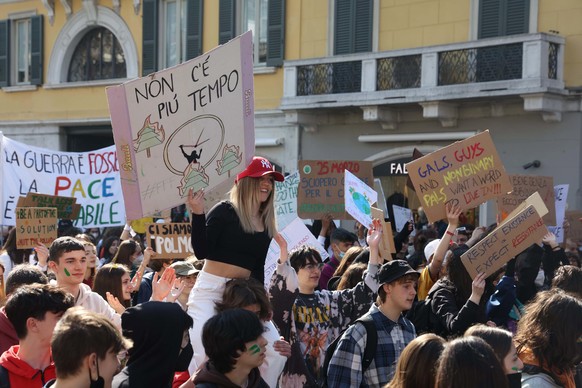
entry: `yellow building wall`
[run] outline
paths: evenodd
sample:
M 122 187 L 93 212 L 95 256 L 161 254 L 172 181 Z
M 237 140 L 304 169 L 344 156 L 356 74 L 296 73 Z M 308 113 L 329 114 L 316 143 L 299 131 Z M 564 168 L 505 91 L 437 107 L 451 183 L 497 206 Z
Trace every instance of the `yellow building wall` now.
M 558 1 L 539 1 L 539 8 L 538 31 L 545 32 L 558 31 L 559 35 L 565 37 L 566 41 L 565 46 L 564 83 L 569 87 L 582 86 L 582 22 L 582 2 L 578 0 L 562 0 Z
M 32 121 L 107 118 L 109 114 L 105 90 L 105 86 L 78 87 L 51 89 L 46 89 L 41 85 L 35 91 L 0 92 L 0 120 L 13 121 Z M 4 4 L 0 8 L 0 19 L 7 19 L 9 14 L 36 10 L 37 14 L 44 14 L 43 23 L 44 44 L 43 53 L 43 82 L 46 82 L 48 66 L 55 42 L 66 21 L 65 12 L 60 2 L 55 1 L 55 11 L 54 24 L 50 24 L 46 9 L 42 5 L 40 1 L 34 1 L 30 0 Z M 137 46 L 138 56 L 141 69 L 141 8 L 139 15 L 135 15 L 131 1 L 121 1 L 120 15 L 125 21 L 132 33 Z M 72 5 L 73 13 L 82 9 L 82 0 L 73 0 Z M 108 0 L 99 1 L 100 6 L 112 8 L 112 2 Z

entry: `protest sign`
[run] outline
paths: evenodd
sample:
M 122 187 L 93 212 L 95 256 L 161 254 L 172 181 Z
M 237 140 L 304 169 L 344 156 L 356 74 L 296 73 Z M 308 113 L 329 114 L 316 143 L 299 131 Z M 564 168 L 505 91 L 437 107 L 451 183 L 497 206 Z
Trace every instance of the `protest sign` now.
M 299 162 L 300 179 L 297 196 L 298 216 L 304 219 L 322 219 L 327 213 L 331 214 L 334 219 L 348 219 L 349 217 L 345 211 L 344 192 L 344 171 L 347 169 L 369 186 L 373 184 L 372 162 L 333 160 L 326 161 L 320 160 L 304 160 Z
M 556 237 L 556 241 L 560 244 L 564 242 L 564 225 L 565 215 L 567 204 L 567 200 L 569 188 L 569 184 L 563 184 L 554 186 L 555 209 L 556 219 L 556 224 L 553 226 L 548 226 L 548 228 Z
M 540 195 L 549 211 L 543 218 L 545 225 L 556 225 L 556 214 L 554 200 L 554 188 L 553 177 L 549 176 L 517 175 L 508 175 L 513 189 L 511 193 L 504 193 L 497 198 L 498 213 L 503 221 L 512 210 L 513 210 L 534 192 L 539 192 Z
M 153 223 L 146 226 L 146 240 L 158 255 L 151 257 L 154 259 L 175 259 L 177 258 L 184 259 L 194 254 L 191 242 L 191 225 L 188 223 Z
M 394 221 L 396 226 L 396 231 L 399 232 L 403 229 L 406 223 L 409 222 L 414 226 L 414 220 L 412 210 L 407 208 L 396 205 L 392 205 L 394 217 L 393 223 Z
M 372 221 L 371 206 L 377 202 L 377 192 L 367 185 L 348 170 L 346 168 L 345 173 L 345 183 L 344 188 L 345 208 L 348 213 L 364 226 L 370 228 Z
M 120 160 L 120 172 L 128 219 L 132 220 L 183 204 L 190 189 L 197 191 L 202 188 L 209 190 L 226 181 L 232 183 L 237 174 L 246 168 L 254 154 L 254 106 L 252 33 L 250 31 L 198 57 L 171 68 L 107 89 L 108 100 L 115 142 Z
M 393 236 L 391 223 L 384 221 L 383 214 L 382 210 L 371 206 L 372 217 L 381 220 L 383 230 L 382 239 L 379 246 L 380 254 L 383 259 L 387 261 L 393 260 L 392 259 L 391 253 L 396 253 Z
M 374 188 L 377 194 L 379 199 L 377 202 L 378 207 L 384 212 L 384 218 L 389 218 L 386 203 L 386 197 L 384 193 L 381 181 L 379 178 L 374 178 Z
M 569 226 L 566 236 L 566 238 L 577 244 L 582 246 L 582 211 L 578 210 L 569 210 L 565 212 L 566 221 L 567 219 Z
M 57 238 L 57 227 L 58 221 L 56 208 L 42 207 L 44 208 L 34 207 L 17 207 L 15 211 L 16 221 L 16 243 L 17 249 L 22 249 L 33 248 L 40 244 L 48 246 Z
M 446 204 L 459 205 L 463 210 L 472 208 L 492 198 L 511 191 L 511 185 L 488 130 L 443 148 L 406 164 L 409 175 L 413 183 L 417 194 L 429 221 L 436 222 L 446 217 Z
M 548 211 L 537 191 L 508 216 L 506 220 L 502 223 L 487 236 L 462 255 L 461 259 L 472 279 L 479 273 L 485 272 L 487 276 L 493 273 L 511 259 L 534 243 L 539 243 L 548 231 L 541 218 Z
M 285 182 L 275 182 L 275 196 L 274 200 L 275 214 L 278 230 L 282 230 L 297 217 L 297 193 L 299 182 L 299 171 L 296 171 L 285 177 Z
M 20 197 L 17 203 L 17 207 L 51 207 L 57 209 L 57 217 L 60 219 L 67 219 L 74 220 L 78 217 L 82 207 L 76 203 L 76 198 L 72 197 L 68 197 L 54 196 L 46 194 L 41 194 L 28 192 L 26 197 Z
M 326 260 L 329 256 L 325 249 L 317 240 L 305 225 L 301 219 L 295 218 L 292 222 L 287 225 L 280 233 L 287 243 L 289 252 L 303 245 L 307 245 L 316 249 L 321 256 L 322 260 Z M 268 290 L 272 276 L 276 269 L 280 253 L 280 249 L 277 243 L 272 238 L 266 257 L 264 269 L 265 273 L 264 281 L 264 285 Z
M 32 193 L 48 194 L 59 197 L 74 197 L 81 207 L 74 223 L 76 227 L 84 228 L 123 225 L 125 221 L 125 213 L 116 153 L 113 146 L 89 152 L 60 152 L 31 146 L 11 140 L 4 136 L 2 142 L 1 168 L 3 172 L 0 224 L 7 225 L 15 225 L 16 219 L 14 212 L 19 197 Z

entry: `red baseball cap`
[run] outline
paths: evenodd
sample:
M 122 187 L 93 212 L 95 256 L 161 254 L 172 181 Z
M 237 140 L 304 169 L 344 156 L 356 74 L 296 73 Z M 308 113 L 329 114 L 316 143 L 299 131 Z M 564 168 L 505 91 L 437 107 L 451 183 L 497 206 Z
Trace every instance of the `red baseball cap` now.
M 266 158 L 254 156 L 252 161 L 245 170 L 238 174 L 235 180 L 237 184 L 239 180 L 246 177 L 259 178 L 265 175 L 272 174 L 275 180 L 280 182 L 284 181 L 284 176 L 279 172 L 275 171 L 274 167 Z

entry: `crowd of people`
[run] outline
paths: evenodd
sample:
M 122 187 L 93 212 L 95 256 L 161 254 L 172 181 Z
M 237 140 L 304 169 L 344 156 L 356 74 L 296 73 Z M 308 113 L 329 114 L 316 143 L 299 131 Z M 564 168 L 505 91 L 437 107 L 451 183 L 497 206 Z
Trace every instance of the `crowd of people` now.
M 507 262 L 504 267 L 491 275 L 479 274 L 471 279 L 460 257 L 497 226 L 475 227 L 465 222 L 464 211 L 455 206 L 446 206 L 446 221 L 416 226 L 413 219 L 393 234 L 396 254 L 382 258 L 383 219 L 368 225 L 357 224 L 353 231 L 337 227 L 329 214 L 309 226 L 330 257 L 324 262 L 316 246 L 302 246 L 292 251 L 276 227 L 274 205 L 275 182 L 285 180 L 267 159 L 257 157 L 237 176 L 228 200 L 219 203 L 206 213 L 203 190 L 187 194 L 185 219 L 192 223 L 192 257 L 175 261 L 161 256 L 130 227 L 82 230 L 70 226 L 58 228 L 60 236 L 49 246 L 39 245 L 33 249 L 16 249 L 16 229 L 9 230 L 0 254 L 0 301 L 0 387 L 115 387 L 390 387 L 582 387 L 582 272 L 577 241 L 559 244 L 551 233 Z M 265 259 L 272 239 L 281 251 L 273 276 L 265 282 Z

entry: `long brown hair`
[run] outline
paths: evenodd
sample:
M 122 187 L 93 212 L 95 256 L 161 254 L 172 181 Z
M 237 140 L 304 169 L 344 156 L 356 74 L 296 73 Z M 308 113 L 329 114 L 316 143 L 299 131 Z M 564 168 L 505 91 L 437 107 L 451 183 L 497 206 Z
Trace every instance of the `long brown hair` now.
M 16 228 L 12 228 L 8 234 L 5 242 L 0 251 L 0 254 L 7 253 L 13 265 L 28 263 L 28 259 L 32 252 L 32 249 L 18 249 L 16 243 Z
M 434 387 L 438 363 L 438 360 L 444 349 L 446 341 L 441 337 L 435 334 L 429 333 L 420 336 L 411 341 L 402 352 L 398 361 L 393 379 L 389 383 L 387 388 L 406 388 L 429 387 Z
M 332 277 L 338 276 L 342 276 L 353 262 L 358 255 L 365 249 L 359 246 L 351 246 L 346 252 L 338 267 L 333 274 Z
M 350 265 L 347 269 L 342 275 L 338 283 L 336 290 L 341 290 L 354 288 L 358 283 L 362 281 L 364 271 L 367 269 L 367 264 L 363 263 L 355 263 Z
M 476 337 L 460 337 L 448 343 L 440 358 L 436 378 L 435 388 L 463 387 L 486 388 L 494 387 L 499 388 L 504 388 L 508 387 L 508 381 L 503 368 L 499 360 L 490 346 L 483 339 Z
M 525 314 L 520 320 L 515 338 L 518 354 L 527 348 L 531 351 L 540 364 L 560 372 L 571 370 L 577 357 L 577 341 L 582 335 L 582 301 L 558 289 L 547 291 L 539 292 L 533 301 L 527 305 Z
M 110 263 L 102 266 L 97 272 L 94 281 L 93 291 L 97 293 L 107 300 L 106 293 L 108 292 L 115 296 L 126 307 L 130 307 L 131 300 L 123 300 L 122 279 L 123 275 L 130 273 L 128 268 L 124 265 L 114 264 Z
M 115 255 L 112 260 L 112 263 L 128 266 L 126 267 L 131 268 L 132 264 L 130 258 L 136 251 L 139 244 L 135 241 L 130 239 L 129 240 L 125 240 L 121 242 Z
M 239 218 L 243 230 L 247 233 L 255 233 L 251 216 L 254 209 L 258 208 L 260 217 L 269 236 L 273 238 L 277 233 L 274 208 L 274 198 L 275 184 L 273 181 L 273 190 L 266 201 L 262 203 L 260 201 L 260 178 L 245 177 L 239 180 L 233 187 L 230 192 L 230 200 Z

